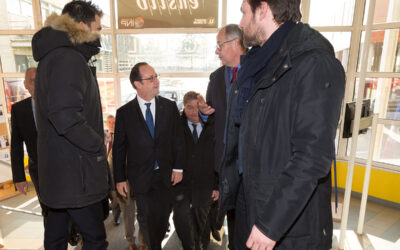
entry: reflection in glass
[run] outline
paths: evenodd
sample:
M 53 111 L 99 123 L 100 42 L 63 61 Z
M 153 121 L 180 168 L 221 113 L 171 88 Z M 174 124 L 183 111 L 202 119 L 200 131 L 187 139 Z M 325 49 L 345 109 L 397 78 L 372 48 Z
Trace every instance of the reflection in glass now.
M 310 0 L 310 9 L 309 24 L 312 26 L 345 26 L 352 25 L 354 12 L 355 0 L 338 0 L 334 1 L 328 0 Z
M 363 98 L 366 99 L 371 99 L 371 108 L 374 112 L 379 114 L 379 118 L 394 120 L 400 120 L 400 78 L 365 78 L 365 86 Z M 353 100 L 356 100 L 359 81 L 359 77 L 356 80 L 354 95 Z
M 60 15 L 65 4 L 71 1 L 72 0 L 41 0 L 40 2 L 41 4 L 42 20 L 44 24 L 44 22 L 48 16 L 54 12 L 55 12 Z M 103 28 L 110 28 L 110 4 L 109 6 L 110 1 L 108 0 L 92 0 L 92 2 L 96 4 L 103 12 L 104 14 L 101 20 L 101 21 Z M 10 1 L 14 1 L 16 0 L 12 0 Z
M 137 63 L 142 61 L 147 62 L 155 68 L 158 73 L 165 72 L 204 72 L 216 70 L 221 64 L 215 55 L 215 34 L 144 34 L 142 35 L 117 35 L 118 72 L 130 72 L 131 68 Z
M 321 34 L 327 39 L 328 39 L 334 48 L 336 58 L 341 61 L 343 67 L 344 67 L 345 71 L 347 71 L 348 62 L 349 58 L 350 47 L 351 37 L 351 32 L 322 32 Z
M 382 130 L 384 132 L 383 133 L 380 146 L 379 154 L 375 156 L 374 160 L 396 165 L 400 165 L 400 126 L 386 125 L 378 125 L 378 130 Z
M 11 110 L 11 106 L 15 103 L 24 99 L 30 96 L 30 95 L 27 89 L 26 90 L 23 83 L 24 79 L 20 78 L 5 78 L 4 81 L 4 89 L 6 97 L 7 107 L 8 112 L 12 111 Z
M 102 35 L 101 38 L 101 44 L 102 46 L 99 54 L 94 57 L 95 58 L 94 63 L 96 67 L 97 72 L 104 73 L 108 73 L 112 72 L 112 42 L 111 35 Z
M 386 30 L 376 30 L 372 31 L 371 36 L 370 46 L 368 54 L 367 67 L 367 72 L 400 72 L 400 34 L 399 29 L 388 29 Z M 362 34 L 360 50 L 358 61 L 358 72 L 361 68 L 361 58 L 364 47 L 363 43 L 365 35 L 365 31 Z
M 31 46 L 31 42 L 32 36 L 30 35 L 12 35 L 8 36 L 0 36 L 1 52 L 0 56 L 2 68 L 3 72 L 25 72 L 27 68 L 38 65 L 33 58 Z
M 34 27 L 32 5 L 32 0 L 0 0 L 0 17 L 1 15 L 0 22 L 0 29 L 6 30 L 23 29 L 33 29 Z
M 114 115 L 116 110 L 115 95 L 115 90 L 114 83 L 113 79 L 109 78 L 97 78 L 98 82 L 101 99 L 102 108 L 102 112 L 106 114 L 112 114 Z M 106 118 L 105 115 L 104 118 Z
M 168 78 L 160 77 L 160 91 L 159 95 L 174 101 L 177 103 L 178 109 L 183 109 L 183 97 L 186 92 L 191 91 L 195 91 L 205 96 L 208 84 L 209 78 Z M 136 97 L 136 90 L 132 86 L 129 79 L 125 78 L 121 80 L 121 106 L 132 100 Z
M 376 0 L 374 13 L 373 22 L 374 24 L 383 23 L 399 22 L 400 20 L 400 0 Z M 366 0 L 363 25 L 366 25 L 369 7 L 369 0 Z

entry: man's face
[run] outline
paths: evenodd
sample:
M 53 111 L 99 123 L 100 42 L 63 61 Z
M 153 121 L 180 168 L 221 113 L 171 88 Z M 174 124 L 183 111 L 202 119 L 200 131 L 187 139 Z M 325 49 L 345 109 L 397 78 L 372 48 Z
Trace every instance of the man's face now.
M 26 72 L 24 81 L 24 85 L 25 87 L 33 98 L 34 94 L 34 86 L 36 74 L 36 68 L 32 68 L 27 72 Z
M 184 111 L 187 118 L 190 122 L 195 123 L 199 123 L 200 121 L 198 110 L 198 100 L 196 99 L 189 101 L 184 105 Z
M 144 98 L 148 98 L 148 100 L 152 99 L 153 98 L 157 95 L 159 94 L 159 81 L 158 76 L 153 68 L 149 65 L 144 65 L 139 68 L 139 69 L 141 77 L 141 81 L 135 81 L 134 83 L 136 87 L 138 93 L 140 97 Z
M 91 21 L 90 28 L 90 29 L 93 33 L 93 31 L 100 31 L 102 29 L 101 24 L 101 20 L 100 16 L 96 15 L 95 14 L 95 19 L 92 23 Z
M 235 47 L 238 39 L 228 40 L 227 41 L 225 29 L 222 29 L 217 35 L 217 42 L 218 46 L 215 51 L 215 54 L 217 54 L 223 65 L 233 67 L 231 66 L 236 66 L 235 63 L 235 56 L 238 52 L 239 49 Z
M 108 117 L 106 121 L 106 124 L 108 129 L 110 133 L 114 133 L 115 123 L 115 118 L 113 117 Z
M 96 15 L 95 16 L 95 20 L 90 23 L 90 26 L 89 26 L 85 23 L 81 21 L 80 23 L 79 23 L 82 28 L 86 30 L 90 30 L 92 32 L 98 32 L 102 29 L 101 24 L 101 20 L 100 16 Z
M 239 26 L 243 33 L 245 45 L 249 47 L 252 46 L 260 45 L 260 41 L 258 41 L 258 37 L 260 30 L 258 27 L 258 23 L 257 23 L 255 14 L 252 13 L 251 7 L 247 1 L 248 0 L 243 0 L 241 8 L 242 16 Z

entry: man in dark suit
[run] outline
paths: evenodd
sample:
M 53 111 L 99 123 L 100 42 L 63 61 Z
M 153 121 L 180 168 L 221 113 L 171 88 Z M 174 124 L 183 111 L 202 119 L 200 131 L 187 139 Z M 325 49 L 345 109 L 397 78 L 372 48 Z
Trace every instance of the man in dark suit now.
M 37 194 L 39 196 L 38 176 L 37 157 L 37 135 L 34 117 L 34 98 L 29 97 L 13 105 L 11 109 L 11 124 L 12 128 L 11 133 L 11 164 L 14 184 L 16 188 L 20 193 L 25 194 L 28 190 L 28 185 L 26 181 L 24 167 L 24 149 L 23 144 L 25 143 L 29 158 L 28 163 L 29 173 Z M 31 67 L 26 70 L 25 74 L 24 85 L 32 97 L 34 94 L 34 83 L 36 75 L 36 67 Z M 41 202 L 42 214 L 46 216 L 45 207 Z
M 168 226 L 169 216 L 172 206 L 174 210 L 174 222 L 178 235 L 182 241 L 184 249 L 193 249 L 194 245 L 193 236 L 191 232 L 190 213 L 190 208 L 183 192 L 177 193 L 183 189 L 178 189 L 174 186 L 182 180 L 183 174 L 183 154 L 182 149 L 183 134 L 178 110 L 175 103 L 158 95 L 159 91 L 159 83 L 158 76 L 153 68 L 146 63 L 142 62 L 135 65 L 132 69 L 130 75 L 130 80 L 137 93 L 137 97 L 117 110 L 113 151 L 114 175 L 117 191 L 125 198 L 128 194 L 127 180 L 129 180 L 130 187 L 134 193 L 137 205 L 137 218 L 147 246 L 152 250 L 159 250 Z
M 206 96 L 207 104 L 201 96 L 199 96 L 199 105 L 200 111 L 204 114 L 209 115 L 213 114 L 215 122 L 215 167 L 217 172 L 219 172 L 219 168 L 224 148 L 224 137 L 227 103 L 232 83 L 235 81 L 237 72 L 240 68 L 240 56 L 246 53 L 246 48 L 243 41 L 243 35 L 237 24 L 229 24 L 221 29 L 217 35 L 217 48 L 215 52 L 217 54 L 223 65 L 211 74 Z M 210 224 L 213 237 L 218 240 L 220 239 L 219 234 L 217 231 L 222 227 L 224 215 L 217 218 L 217 203 L 215 203 L 211 209 Z M 234 223 L 235 213 L 234 209 L 227 211 L 228 230 L 229 238 L 229 249 L 233 249 Z
M 198 107 L 198 103 L 197 96 L 200 94 L 193 91 L 188 91 L 183 98 L 184 109 L 181 117 L 184 133 L 185 145 L 185 176 L 183 180 L 183 184 L 188 186 L 190 191 L 189 195 L 190 199 L 196 250 L 207 249 L 210 239 L 210 231 L 205 229 L 211 204 L 218 199 L 219 194 L 218 187 L 218 176 L 214 168 L 214 122 L 202 123 L 199 116 Z

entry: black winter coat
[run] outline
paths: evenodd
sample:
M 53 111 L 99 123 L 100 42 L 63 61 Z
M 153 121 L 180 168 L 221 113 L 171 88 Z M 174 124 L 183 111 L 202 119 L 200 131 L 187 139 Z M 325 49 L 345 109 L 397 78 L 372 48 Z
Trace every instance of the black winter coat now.
M 255 84 L 245 106 L 240 127 L 234 125 L 234 112 L 238 94 L 238 82 L 232 87 L 229 103 L 226 137 L 226 146 L 221 171 L 221 203 L 223 210 L 234 206 L 239 178 L 236 162 L 238 158 L 237 150 L 241 150 L 243 166 L 242 182 L 244 187 L 246 205 L 249 209 L 247 218 L 250 228 L 254 225 L 266 235 L 277 242 L 275 249 L 330 249 L 332 238 L 331 187 L 330 169 L 334 153 L 334 142 L 344 90 L 345 76 L 341 63 L 335 59 L 333 48 L 325 38 L 307 25 L 298 23 L 289 33 L 280 49 L 271 60 L 267 68 L 257 74 L 263 74 Z M 242 144 L 238 148 L 238 140 Z M 242 61 L 241 65 L 247 62 Z
M 184 132 L 185 165 L 182 184 L 188 187 L 190 191 L 191 201 L 192 206 L 196 208 L 210 204 L 211 200 L 211 195 L 213 190 L 218 190 L 218 175 L 214 168 L 214 125 L 212 121 L 204 124 L 203 129 L 196 144 L 194 142 L 191 130 L 188 125 L 187 118 L 183 111 L 181 119 Z
M 91 56 L 98 53 L 99 49 L 94 43 L 100 36 L 82 29 L 73 19 L 66 15 L 59 16 L 54 14 L 46 20 L 46 26 L 35 34 L 32 41 L 34 60 L 39 61 L 35 83 L 36 118 L 38 133 L 38 154 L 40 198 L 43 203 L 52 208 L 71 208 L 87 206 L 105 198 L 109 189 L 108 180 L 108 168 L 104 143 L 104 134 L 102 112 L 98 85 L 95 76 L 87 63 Z

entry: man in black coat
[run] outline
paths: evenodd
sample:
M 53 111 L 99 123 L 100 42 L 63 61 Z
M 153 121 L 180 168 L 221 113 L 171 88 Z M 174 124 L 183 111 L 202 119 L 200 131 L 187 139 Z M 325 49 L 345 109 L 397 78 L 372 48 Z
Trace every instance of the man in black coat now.
M 61 15 L 54 14 L 48 17 L 43 28 L 34 35 L 32 42 L 32 47 L 34 59 L 39 62 L 35 83 L 36 120 L 38 136 L 37 143 L 38 155 L 40 199 L 49 209 L 44 245 L 46 249 L 67 249 L 68 223 L 70 217 L 77 225 L 79 230 L 83 237 L 83 249 L 106 249 L 108 245 L 103 221 L 104 215 L 101 202 L 107 196 L 109 188 L 109 174 L 104 141 L 104 133 L 102 113 L 98 86 L 94 70 L 88 66 L 88 62 L 91 57 L 99 52 L 100 42 L 98 32 L 101 28 L 100 18 L 103 12 L 90 2 L 80 1 L 74 1 L 65 5 Z
M 231 87 L 236 78 L 237 73 L 240 68 L 240 56 L 246 53 L 246 48 L 243 41 L 243 33 L 236 24 L 229 24 L 221 29 L 217 35 L 217 48 L 215 52 L 223 65 L 211 74 L 207 90 L 206 99 L 208 105 L 214 110 L 213 117 L 215 124 L 215 168 L 218 173 L 224 149 L 224 138 L 227 103 Z M 222 227 L 225 212 L 218 216 L 218 205 L 216 201 L 212 206 L 209 218 L 213 237 L 219 240 L 220 238 L 218 230 Z M 229 241 L 228 248 L 232 250 L 234 246 L 235 210 L 230 208 L 226 213 L 227 215 L 228 231 Z M 206 107 L 204 99 L 199 97 L 200 107 L 202 114 L 211 114 L 210 110 L 204 109 Z
M 114 179 L 118 193 L 124 197 L 128 196 L 127 180 L 129 180 L 130 188 L 133 192 L 136 199 L 137 209 L 137 217 L 147 247 L 152 250 L 159 250 L 167 229 L 170 212 L 173 206 L 175 227 L 185 249 L 194 249 L 194 241 L 191 232 L 189 200 L 185 196 L 184 188 L 173 187 L 183 180 L 183 133 L 178 110 L 175 102 L 169 100 L 158 95 L 159 91 L 159 83 L 158 76 L 153 68 L 145 62 L 135 64 L 130 73 L 130 80 L 137 93 L 137 97 L 117 110 L 113 150 Z
M 183 98 L 184 109 L 181 118 L 184 132 L 185 162 L 185 170 L 183 184 L 188 186 L 190 191 L 190 196 L 194 235 L 195 241 L 195 246 L 196 250 L 201 249 L 206 249 L 210 241 L 210 231 L 205 229 L 211 204 L 218 199 L 219 194 L 218 187 L 218 176 L 214 168 L 214 126 L 213 122 L 203 123 L 201 122 L 198 109 L 198 101 L 197 96 L 200 94 L 193 91 L 188 91 Z
M 36 74 L 36 67 L 32 67 L 27 69 L 25 73 L 24 85 L 32 97 L 27 98 L 17 103 L 13 104 L 11 111 L 11 165 L 13 177 L 13 181 L 17 190 L 24 195 L 28 190 L 28 185 L 26 181 L 24 167 L 24 149 L 23 144 L 25 143 L 29 158 L 28 163 L 29 174 L 37 194 L 39 196 L 38 170 L 37 159 L 37 135 L 33 109 L 34 111 L 34 99 L 32 98 L 34 95 L 34 85 Z M 46 207 L 41 203 L 40 203 L 42 210 L 42 215 L 46 217 Z
M 330 249 L 332 240 L 331 187 L 330 169 L 335 152 L 334 142 L 344 90 L 345 76 L 341 63 L 336 59 L 333 47 L 321 34 L 300 22 L 300 0 L 243 0 L 241 8 L 243 16 L 239 26 L 243 31 L 246 43 L 252 47 L 241 60 L 241 69 L 237 79 L 232 88 L 228 104 L 225 147 L 221 168 L 220 201 L 223 210 L 235 206 L 236 216 L 235 249 Z

